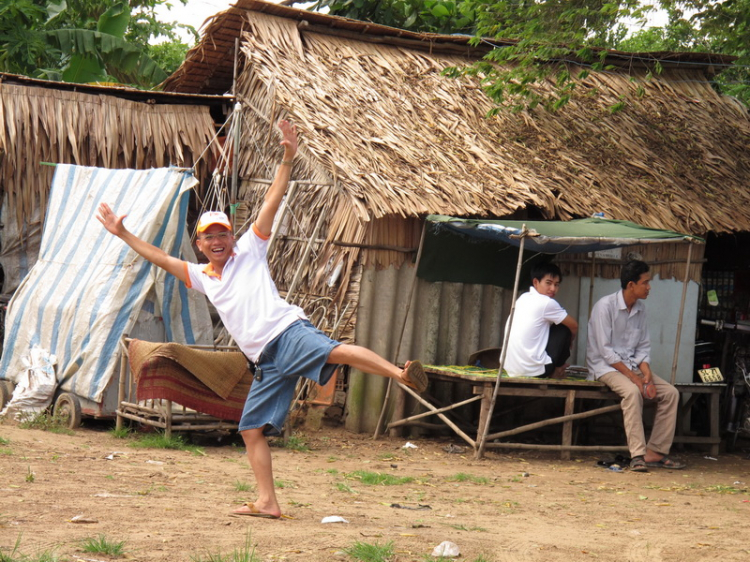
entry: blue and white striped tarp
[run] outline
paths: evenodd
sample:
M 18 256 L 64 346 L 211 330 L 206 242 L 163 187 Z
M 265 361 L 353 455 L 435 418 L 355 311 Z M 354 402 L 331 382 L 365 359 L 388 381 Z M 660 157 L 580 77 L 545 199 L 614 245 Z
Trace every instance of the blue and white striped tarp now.
M 167 340 L 182 343 L 211 343 L 212 327 L 205 296 L 188 289 L 175 278 L 140 257 L 118 238 L 106 231 L 96 218 L 99 204 L 106 201 L 117 215 L 127 215 L 125 225 L 135 235 L 182 259 L 195 260 L 185 226 L 190 190 L 197 182 L 191 173 L 168 168 L 145 170 L 116 170 L 57 164 L 49 200 L 38 260 L 11 299 L 7 313 L 3 356 L 0 362 L 0 378 L 14 380 L 23 369 L 21 359 L 36 344 L 57 356 L 56 374 L 61 389 L 100 403 L 104 391 L 119 366 L 119 339 L 133 328 L 147 295 L 157 293 L 157 316 L 163 317 Z

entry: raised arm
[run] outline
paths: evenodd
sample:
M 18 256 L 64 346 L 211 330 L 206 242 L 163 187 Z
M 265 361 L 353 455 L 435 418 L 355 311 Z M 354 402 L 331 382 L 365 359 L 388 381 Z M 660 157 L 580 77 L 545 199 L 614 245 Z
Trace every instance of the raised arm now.
M 284 119 L 277 124 L 283 135 L 281 144 L 284 148 L 284 155 L 281 163 L 278 168 L 274 181 L 267 191 L 264 201 L 255 222 L 255 227 L 261 235 L 267 237 L 271 234 L 274 218 L 288 186 L 292 165 L 292 161 L 296 154 L 298 144 L 296 127 Z
M 184 283 L 188 284 L 186 262 L 169 255 L 161 249 L 139 238 L 126 229 L 122 221 L 126 215 L 118 217 L 112 210 L 107 203 L 101 203 L 97 219 L 102 223 L 106 230 L 118 237 L 140 255 L 150 262 L 178 278 Z

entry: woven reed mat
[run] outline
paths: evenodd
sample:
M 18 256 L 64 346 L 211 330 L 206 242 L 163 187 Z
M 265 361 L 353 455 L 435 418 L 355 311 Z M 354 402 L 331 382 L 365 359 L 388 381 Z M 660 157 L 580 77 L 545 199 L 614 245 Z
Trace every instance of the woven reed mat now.
M 159 357 L 172 360 L 193 375 L 221 398 L 226 399 L 248 370 L 248 363 L 246 357 L 240 352 L 224 352 L 197 350 L 177 343 L 167 343 L 132 340 L 128 347 L 128 352 L 131 369 L 137 383 L 143 365 L 151 359 Z

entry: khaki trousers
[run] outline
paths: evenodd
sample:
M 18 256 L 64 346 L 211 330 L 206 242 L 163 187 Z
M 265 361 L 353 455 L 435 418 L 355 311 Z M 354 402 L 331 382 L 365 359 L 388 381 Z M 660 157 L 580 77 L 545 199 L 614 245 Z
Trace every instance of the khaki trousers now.
M 655 452 L 665 455 L 669 453 L 674 437 L 677 413 L 680 398 L 678 390 L 668 382 L 653 374 L 653 382 L 657 388 L 656 403 L 656 411 L 653 427 L 648 443 L 646 442 L 643 418 L 643 407 L 644 399 L 638 387 L 629 378 L 618 371 L 614 371 L 603 375 L 598 379 L 606 384 L 622 398 L 621 407 L 623 412 L 624 426 L 631 457 L 642 456 L 646 454 L 647 448 Z M 637 375 L 642 376 L 639 370 L 633 370 Z

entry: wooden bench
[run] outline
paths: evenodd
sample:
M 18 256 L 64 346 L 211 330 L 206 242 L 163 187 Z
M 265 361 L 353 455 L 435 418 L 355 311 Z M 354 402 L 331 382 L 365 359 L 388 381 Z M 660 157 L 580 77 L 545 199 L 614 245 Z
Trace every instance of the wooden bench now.
M 489 434 L 486 439 L 485 448 L 548 450 L 560 451 L 562 459 L 569 459 L 571 451 L 603 451 L 616 452 L 627 451 L 627 445 L 587 445 L 573 444 L 573 432 L 574 422 L 620 410 L 619 396 L 602 382 L 573 379 L 501 378 L 495 409 L 496 413 L 503 410 L 504 398 L 515 397 L 559 398 L 565 400 L 563 415 Z M 445 406 L 439 407 L 429 402 L 426 395 L 420 396 L 410 393 L 425 407 L 426 411 L 389 423 L 388 429 L 422 423 L 417 420 L 435 415 L 476 450 L 489 413 L 497 374 L 474 374 L 452 370 L 448 367 L 428 366 L 424 369 L 432 382 L 462 382 L 471 385 L 473 397 Z M 710 436 L 694 436 L 678 431 L 675 443 L 694 443 L 711 445 L 711 454 L 717 454 L 720 441 L 719 430 L 719 398 L 723 385 L 681 384 L 676 386 L 682 394 L 690 394 L 690 398 L 681 404 L 678 416 L 678 428 L 682 428 L 699 394 L 709 394 Z M 560 444 L 542 444 L 498 441 L 533 430 L 562 423 Z M 479 401 L 479 419 L 473 436 L 469 435 L 445 415 L 445 413 Z M 585 401 L 612 401 L 617 403 L 589 409 L 582 408 L 576 413 L 577 399 L 579 406 Z

